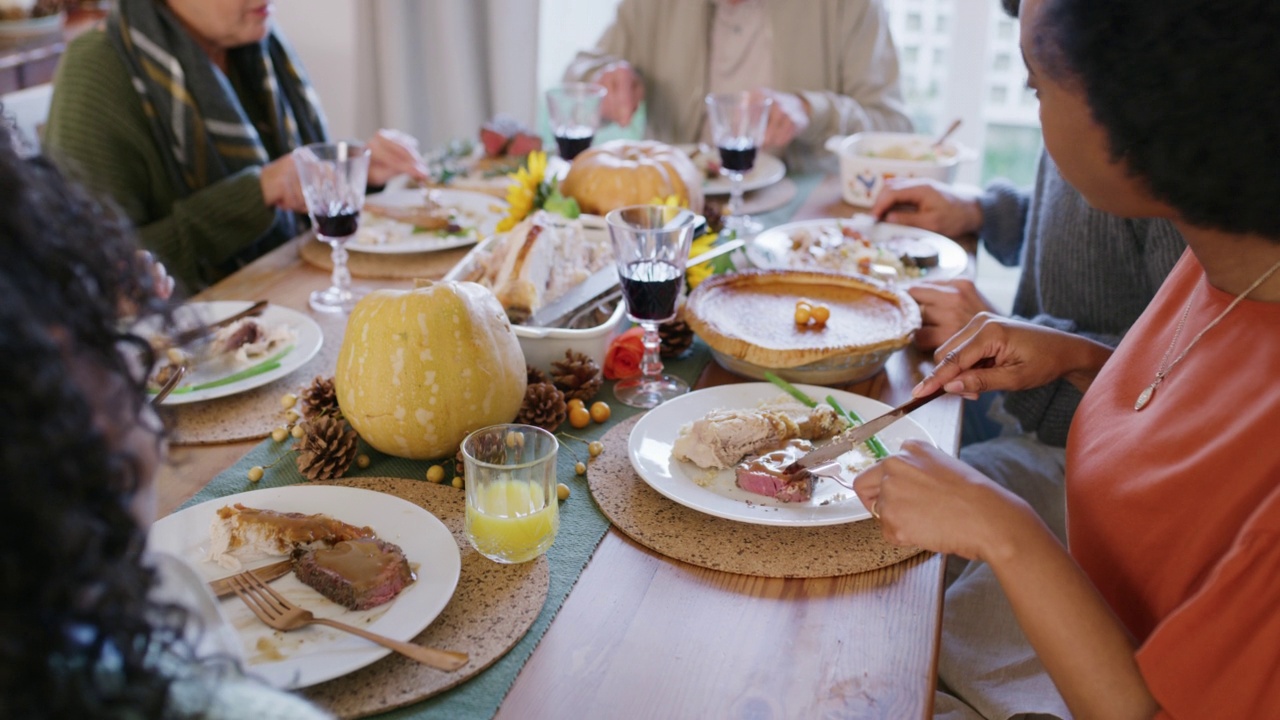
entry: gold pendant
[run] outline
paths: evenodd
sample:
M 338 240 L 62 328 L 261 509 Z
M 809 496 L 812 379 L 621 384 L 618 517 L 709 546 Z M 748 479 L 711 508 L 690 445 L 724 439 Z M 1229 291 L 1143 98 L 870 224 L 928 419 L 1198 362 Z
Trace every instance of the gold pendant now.
M 1158 383 L 1152 383 L 1141 392 L 1134 405 L 1135 411 L 1141 411 L 1151 400 L 1155 392 Z

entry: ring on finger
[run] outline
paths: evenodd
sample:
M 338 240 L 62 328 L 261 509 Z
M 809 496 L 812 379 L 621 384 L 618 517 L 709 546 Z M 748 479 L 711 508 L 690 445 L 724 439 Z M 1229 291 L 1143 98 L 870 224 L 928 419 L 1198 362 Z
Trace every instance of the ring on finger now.
M 880 515 L 878 511 L 878 504 L 879 498 L 874 499 L 869 509 L 872 516 L 877 519 L 880 519 Z

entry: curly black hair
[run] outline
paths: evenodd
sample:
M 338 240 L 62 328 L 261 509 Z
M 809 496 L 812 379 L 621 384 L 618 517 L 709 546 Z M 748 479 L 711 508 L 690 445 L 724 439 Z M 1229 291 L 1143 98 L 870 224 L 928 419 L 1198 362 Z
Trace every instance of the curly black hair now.
M 1001 0 L 1001 4 L 1006 13 L 1013 18 L 1018 18 L 1021 4 L 1021 0 Z
M 10 131 L 0 122 L 0 357 L 5 359 L 0 378 L 0 584 L 4 597 L 0 618 L 0 718 L 49 718 L 163 717 L 173 673 L 160 671 L 158 656 L 190 658 L 190 646 L 182 636 L 187 614 L 178 607 L 156 605 L 146 598 L 156 579 L 142 561 L 146 530 L 130 510 L 136 494 L 149 483 L 139 459 L 120 445 L 121 430 L 141 421 L 146 403 L 142 375 L 126 348 L 147 347 L 120 335 L 123 308 L 165 316 L 127 227 L 117 215 L 69 181 L 44 159 L 21 160 L 14 151 Z
M 1280 155 L 1280 95 L 1273 90 L 1280 85 L 1280 4 L 1272 0 L 1243 0 L 1227 3 L 1200 0 L 1045 0 L 1031 49 L 1052 77 L 1081 84 L 1093 115 L 1108 135 L 1111 155 L 1145 183 L 1156 198 L 1176 209 L 1189 224 L 1236 233 L 1253 233 L 1280 240 L 1280 215 L 1273 206 L 1280 193 L 1280 175 L 1274 163 Z

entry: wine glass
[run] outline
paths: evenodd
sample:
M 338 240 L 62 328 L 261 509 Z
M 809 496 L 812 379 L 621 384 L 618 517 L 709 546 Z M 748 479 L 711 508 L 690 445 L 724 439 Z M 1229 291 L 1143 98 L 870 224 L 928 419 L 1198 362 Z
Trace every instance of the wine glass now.
M 731 182 L 729 214 L 725 221 L 726 226 L 736 231 L 739 237 L 748 237 L 759 233 L 763 227 L 742 213 L 742 180 L 753 167 L 759 145 L 762 144 L 773 99 L 758 94 L 744 91 L 733 93 L 710 93 L 705 97 L 712 136 L 719 150 L 722 174 L 728 176 Z
M 659 355 L 660 341 L 658 325 L 675 317 L 678 299 L 685 280 L 685 268 L 697 216 L 687 209 L 656 205 L 640 205 L 620 208 L 609 212 L 606 217 L 629 318 L 643 327 L 644 356 L 641 364 L 642 376 L 619 381 L 614 388 L 614 394 L 620 402 L 633 407 L 652 408 L 689 390 L 688 384 L 678 377 L 662 374 L 663 366 Z
M 311 292 L 310 307 L 319 312 L 350 312 L 362 293 L 351 289 L 351 275 L 347 265 L 348 254 L 344 246 L 356 233 L 363 204 L 371 153 L 365 145 L 344 141 L 329 143 L 315 143 L 294 149 L 293 155 L 309 213 L 320 239 L 332 245 L 332 285 L 328 289 Z
M 561 157 L 568 162 L 591 146 L 595 130 L 599 127 L 601 102 L 607 92 L 603 86 L 590 83 L 568 83 L 546 90 L 549 115 Z

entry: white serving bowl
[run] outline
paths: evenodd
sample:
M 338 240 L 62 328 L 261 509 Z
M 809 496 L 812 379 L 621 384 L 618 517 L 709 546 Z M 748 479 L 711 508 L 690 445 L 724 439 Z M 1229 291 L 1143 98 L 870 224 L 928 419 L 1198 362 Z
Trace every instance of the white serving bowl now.
M 930 154 L 934 137 L 908 133 L 864 132 L 848 136 L 832 136 L 824 146 L 839 157 L 842 194 L 844 200 L 852 205 L 871 206 L 888 179 L 897 178 L 930 178 L 946 183 L 953 183 L 958 163 L 976 157 L 972 151 L 952 141 L 946 141 L 931 159 L 903 159 L 882 156 L 886 154 L 910 157 L 924 157 Z
M 603 368 L 607 349 L 611 341 L 625 330 L 626 310 L 625 303 L 619 301 L 607 319 L 598 326 L 582 329 L 547 328 L 518 325 L 512 326 L 524 354 L 526 364 L 548 372 L 553 362 L 564 359 L 567 349 L 587 355 L 595 361 L 598 367 Z

